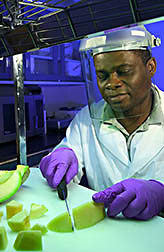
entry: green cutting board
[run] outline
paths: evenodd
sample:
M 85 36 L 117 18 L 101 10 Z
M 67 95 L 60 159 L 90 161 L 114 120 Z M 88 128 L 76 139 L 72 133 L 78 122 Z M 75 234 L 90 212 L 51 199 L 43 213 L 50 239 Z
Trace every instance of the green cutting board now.
M 46 252 L 117 252 L 164 252 L 164 219 L 160 217 L 155 217 L 148 221 L 142 221 L 128 220 L 120 216 L 114 219 L 112 219 L 107 217 L 102 221 L 94 226 L 80 231 L 76 230 L 72 233 L 57 233 L 49 231 L 43 238 L 43 251 Z M 48 212 L 42 217 L 31 221 L 31 226 L 37 223 L 45 225 L 54 217 L 66 211 L 65 202 L 59 199 L 56 191 L 49 187 L 46 181 L 42 176 L 38 168 L 31 168 L 31 172 L 29 178 L 16 194 L 6 202 L 0 205 L 0 210 L 3 210 L 4 215 L 0 224 L 5 226 L 8 233 L 9 244 L 5 252 L 14 252 L 13 245 L 17 234 L 11 231 L 7 224 L 5 214 L 5 206 L 7 202 L 13 199 L 23 203 L 24 206 L 29 212 L 31 203 L 43 204 L 48 208 Z M 67 198 L 70 209 L 86 202 L 91 201 L 94 191 L 87 189 L 72 182 L 68 187 L 68 198 Z

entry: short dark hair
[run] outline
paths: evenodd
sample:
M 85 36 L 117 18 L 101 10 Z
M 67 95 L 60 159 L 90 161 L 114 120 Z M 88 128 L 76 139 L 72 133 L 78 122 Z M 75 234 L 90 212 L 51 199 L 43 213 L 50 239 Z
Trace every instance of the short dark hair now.
M 143 61 L 144 65 L 146 65 L 148 61 L 152 56 L 151 52 L 148 50 L 133 50 L 134 54 L 140 57 L 141 57 L 142 61 Z

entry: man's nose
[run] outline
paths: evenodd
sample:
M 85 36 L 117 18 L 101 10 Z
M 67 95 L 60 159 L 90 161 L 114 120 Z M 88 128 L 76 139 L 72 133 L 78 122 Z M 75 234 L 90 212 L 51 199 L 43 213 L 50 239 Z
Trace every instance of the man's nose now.
M 111 89 L 115 89 L 121 87 L 122 86 L 122 82 L 119 78 L 117 72 L 112 72 L 110 75 L 109 79 L 108 80 L 108 84 Z

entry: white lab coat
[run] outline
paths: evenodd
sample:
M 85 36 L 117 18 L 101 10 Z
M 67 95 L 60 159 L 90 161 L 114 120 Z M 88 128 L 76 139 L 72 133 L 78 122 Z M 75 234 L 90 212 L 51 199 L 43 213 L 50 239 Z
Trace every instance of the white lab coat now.
M 81 169 L 85 166 L 88 182 L 91 188 L 97 191 L 103 190 L 108 187 L 120 181 L 130 177 L 146 179 L 155 179 L 164 183 L 164 124 L 159 124 L 149 125 L 148 131 L 141 132 L 137 132 L 132 139 L 130 147 L 130 160 L 125 137 L 120 131 L 108 126 L 109 125 L 101 124 L 97 121 L 94 126 L 89 113 L 88 107 L 85 107 L 75 116 L 67 130 L 66 136 L 59 145 L 54 148 L 64 147 L 62 146 L 68 147 L 73 149 L 79 161 L 79 172 L 75 179 L 76 182 L 79 182 L 83 174 Z M 161 101 L 161 106 L 164 113 L 164 93 L 158 90 Z

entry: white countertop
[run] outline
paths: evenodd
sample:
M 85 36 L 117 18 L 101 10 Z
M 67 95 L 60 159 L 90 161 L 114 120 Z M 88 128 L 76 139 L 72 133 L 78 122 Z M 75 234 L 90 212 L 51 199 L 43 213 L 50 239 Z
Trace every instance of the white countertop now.
M 43 251 L 46 252 L 112 252 L 160 252 L 164 251 L 164 218 L 156 217 L 148 221 L 141 221 L 129 220 L 119 217 L 113 219 L 106 217 L 104 220 L 92 227 L 81 230 L 76 230 L 72 233 L 57 233 L 49 231 L 43 238 Z M 31 227 L 36 223 L 38 223 L 46 225 L 50 220 L 59 214 L 66 211 L 65 202 L 59 199 L 57 195 L 57 192 L 50 188 L 45 180 L 42 176 L 38 168 L 30 168 L 31 172 L 29 178 L 16 194 L 9 200 L 0 205 L 0 209 L 6 214 L 5 210 L 5 206 L 7 202 L 13 199 L 23 203 L 24 207 L 29 211 L 31 203 L 43 204 L 48 208 L 48 212 L 42 217 L 31 221 Z M 91 197 L 95 191 L 93 191 L 73 183 L 68 186 L 68 198 L 67 198 L 70 209 L 86 202 L 91 201 Z M 4 225 L 8 233 L 9 244 L 5 252 L 11 252 L 15 251 L 13 246 L 17 233 L 12 232 L 8 226 L 6 220 L 6 216 L 3 216 L 0 225 Z

